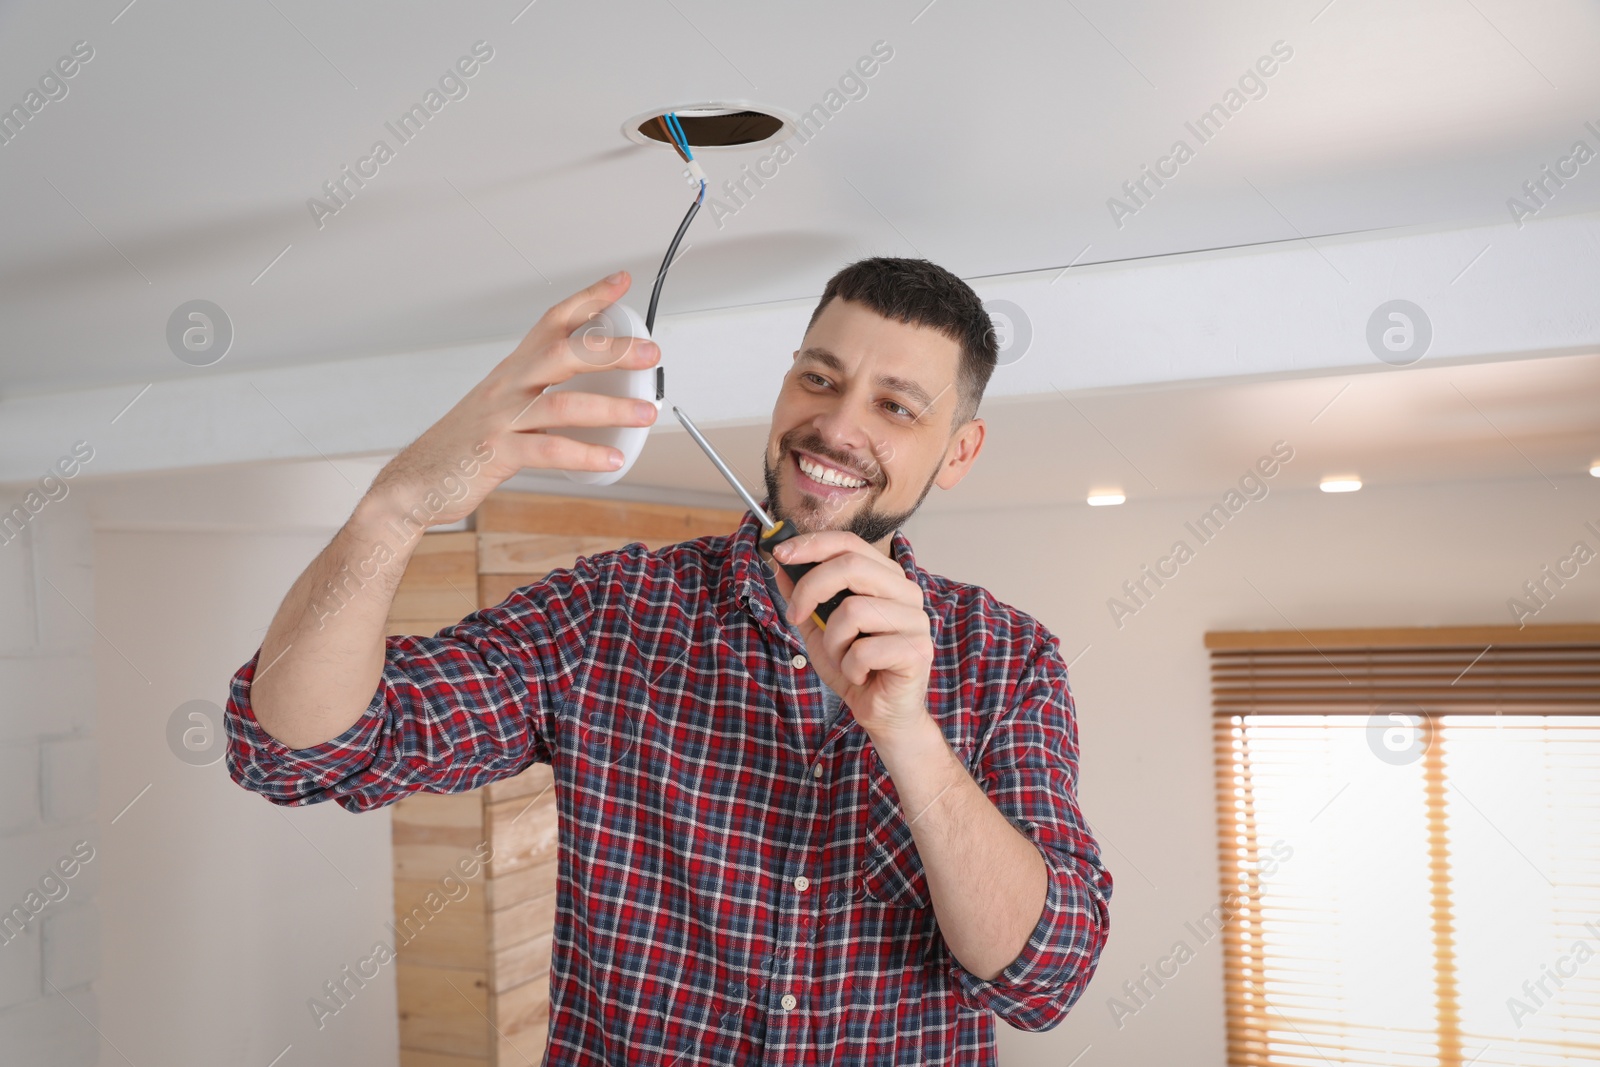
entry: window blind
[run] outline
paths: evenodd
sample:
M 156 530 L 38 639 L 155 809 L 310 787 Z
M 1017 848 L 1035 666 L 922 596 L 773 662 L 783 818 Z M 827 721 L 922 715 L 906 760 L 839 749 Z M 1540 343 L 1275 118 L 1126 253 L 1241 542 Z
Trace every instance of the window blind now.
M 1211 633 L 1206 639 L 1212 658 L 1229 1064 L 1245 1067 L 1380 1065 L 1384 1067 L 1564 1067 L 1600 1063 L 1600 626 Z

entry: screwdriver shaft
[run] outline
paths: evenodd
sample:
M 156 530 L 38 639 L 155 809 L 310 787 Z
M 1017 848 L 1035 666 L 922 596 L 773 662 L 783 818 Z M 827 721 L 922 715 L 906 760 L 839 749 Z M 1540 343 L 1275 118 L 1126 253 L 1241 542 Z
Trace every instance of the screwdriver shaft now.
M 672 411 L 699 446 L 762 524 L 764 529 L 769 529 L 775 525 L 774 521 L 749 492 L 689 417 L 676 406 L 672 406 Z

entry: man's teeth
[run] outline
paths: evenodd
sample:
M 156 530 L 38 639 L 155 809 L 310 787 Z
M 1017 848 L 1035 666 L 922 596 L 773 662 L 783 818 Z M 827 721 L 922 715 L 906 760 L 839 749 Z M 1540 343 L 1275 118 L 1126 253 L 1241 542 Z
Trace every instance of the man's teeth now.
M 855 488 L 867 484 L 863 479 L 847 477 L 831 468 L 822 466 L 811 461 L 802 456 L 798 458 L 800 468 L 807 476 L 818 482 L 848 488 Z

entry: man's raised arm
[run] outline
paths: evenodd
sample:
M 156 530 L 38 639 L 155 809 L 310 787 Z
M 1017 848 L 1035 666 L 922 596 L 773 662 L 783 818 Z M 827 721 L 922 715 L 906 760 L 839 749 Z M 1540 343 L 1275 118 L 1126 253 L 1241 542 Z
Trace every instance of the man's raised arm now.
M 310 748 L 338 737 L 361 718 L 381 680 L 386 651 L 386 621 L 398 584 L 426 526 L 451 523 L 470 515 L 489 493 L 524 467 L 597 471 L 614 470 L 622 455 L 615 449 L 543 432 L 564 427 L 651 425 L 657 409 L 647 402 L 575 391 L 545 391 L 583 371 L 653 367 L 660 353 L 652 342 L 623 338 L 607 342 L 610 348 L 590 347 L 573 332 L 628 290 L 629 276 L 621 272 L 569 297 L 546 312 L 512 352 L 443 417 L 384 467 L 343 527 L 291 587 L 264 636 L 250 690 L 250 705 L 260 728 L 291 749 Z

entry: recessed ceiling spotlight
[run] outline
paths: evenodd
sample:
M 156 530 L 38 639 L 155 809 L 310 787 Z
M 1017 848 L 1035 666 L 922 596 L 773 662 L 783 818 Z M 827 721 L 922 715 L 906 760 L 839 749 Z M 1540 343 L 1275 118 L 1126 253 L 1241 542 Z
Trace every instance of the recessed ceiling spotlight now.
M 773 109 L 751 107 L 738 103 L 711 103 L 675 108 L 657 108 L 634 116 L 623 122 L 622 133 L 636 143 L 670 146 L 672 141 L 661 117 L 673 112 L 692 149 L 744 148 L 790 137 L 795 131 L 794 119 Z
M 1091 506 L 1106 506 L 1119 505 L 1125 502 L 1125 494 L 1119 490 L 1094 490 L 1089 493 L 1085 501 Z
M 1589 468 L 1589 473 L 1595 477 L 1600 478 L 1600 460 L 1596 460 Z
M 1328 493 L 1354 492 L 1362 488 L 1362 483 L 1359 477 L 1351 475 L 1324 477 L 1320 483 L 1321 490 Z

